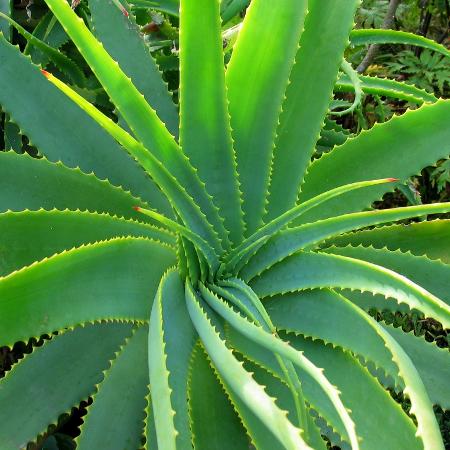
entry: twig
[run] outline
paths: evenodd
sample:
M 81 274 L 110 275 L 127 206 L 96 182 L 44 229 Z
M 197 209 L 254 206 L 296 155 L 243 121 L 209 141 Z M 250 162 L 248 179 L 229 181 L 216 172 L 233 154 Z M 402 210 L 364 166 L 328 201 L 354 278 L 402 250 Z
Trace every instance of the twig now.
M 396 12 L 401 0 L 390 0 L 387 12 L 385 17 L 381 26 L 382 29 L 390 29 L 394 26 Z M 361 73 L 365 72 L 370 65 L 379 50 L 380 46 L 379 44 L 372 44 L 369 48 L 364 58 L 357 68 L 357 72 Z

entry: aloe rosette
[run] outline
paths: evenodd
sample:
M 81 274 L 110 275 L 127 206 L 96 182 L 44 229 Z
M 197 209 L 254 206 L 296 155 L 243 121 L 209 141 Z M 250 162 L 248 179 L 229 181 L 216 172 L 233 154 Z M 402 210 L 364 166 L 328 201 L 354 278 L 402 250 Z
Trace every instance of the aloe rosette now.
M 220 2 L 181 0 L 179 45 L 180 71 L 179 106 L 175 104 L 127 4 L 102 0 L 89 0 L 89 29 L 64 0 L 45 0 L 63 32 L 71 39 L 116 108 L 117 121 L 98 109 L 89 96 L 84 72 L 38 35 L 18 30 L 62 71 L 64 80 L 41 69 L 2 36 L 0 40 L 0 103 L 10 122 L 40 150 L 38 158 L 10 151 L 0 153 L 0 345 L 8 346 L 45 335 L 44 343 L 22 358 L 0 381 L 0 448 L 6 450 L 22 448 L 44 435 L 49 425 L 83 400 L 92 399 L 76 442 L 79 449 L 250 449 L 326 449 L 326 439 L 347 449 L 444 449 L 433 406 L 450 407 L 449 353 L 424 339 L 372 319 L 368 309 L 415 310 L 449 328 L 450 221 L 445 219 L 395 226 L 396 221 L 449 212 L 449 202 L 373 211 L 370 204 L 425 167 L 450 154 L 450 103 L 401 82 L 358 76 L 343 58 L 347 46 L 390 41 L 426 46 L 442 53 L 442 47 L 406 33 L 351 31 L 358 1 L 315 0 L 251 1 L 226 67 L 224 63 Z M 334 90 L 390 95 L 422 106 L 354 136 L 340 127 L 329 113 Z M 387 391 L 402 392 L 412 405 L 406 413 Z M 177 15 L 177 2 L 155 2 L 164 11 Z M 315 148 L 326 142 L 329 151 L 311 161 Z

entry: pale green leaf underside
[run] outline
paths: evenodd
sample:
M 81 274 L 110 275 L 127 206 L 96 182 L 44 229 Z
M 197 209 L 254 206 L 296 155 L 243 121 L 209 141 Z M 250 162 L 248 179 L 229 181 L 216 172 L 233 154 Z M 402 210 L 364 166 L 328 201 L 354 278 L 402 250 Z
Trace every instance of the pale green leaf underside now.
M 148 351 L 151 395 L 154 411 L 157 438 L 159 448 L 189 448 L 192 439 L 189 423 L 187 389 L 188 391 L 189 364 L 196 340 L 196 333 L 189 318 L 186 306 L 183 282 L 176 270 L 170 270 L 162 279 L 155 299 L 150 321 L 150 330 L 148 344 Z M 171 418 L 172 412 L 176 414 Z

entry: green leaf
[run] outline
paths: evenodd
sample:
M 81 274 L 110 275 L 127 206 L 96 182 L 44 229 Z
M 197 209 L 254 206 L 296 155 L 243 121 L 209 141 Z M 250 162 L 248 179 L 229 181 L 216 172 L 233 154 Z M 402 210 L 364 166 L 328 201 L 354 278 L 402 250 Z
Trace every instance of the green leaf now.
M 208 305 L 224 318 L 233 328 L 241 333 L 247 338 L 291 362 L 297 367 L 309 374 L 319 385 L 325 393 L 338 413 L 344 425 L 345 430 L 353 449 L 358 449 L 358 442 L 353 423 L 339 396 L 339 392 L 330 383 L 319 368 L 310 362 L 302 353 L 295 350 L 290 345 L 276 337 L 262 328 L 250 322 L 237 313 L 222 300 L 215 296 L 212 292 L 200 285 L 200 290 Z M 301 424 L 303 428 L 305 424 Z
M 200 272 L 200 268 L 199 257 L 197 252 L 192 242 L 178 234 L 180 242 L 180 250 L 182 250 L 186 258 L 186 271 L 190 278 L 191 282 L 196 283 L 201 276 Z
M 356 108 L 360 106 L 362 99 L 363 93 L 361 81 L 356 70 L 352 66 L 347 60 L 343 59 L 341 65 L 341 69 L 346 76 L 347 76 L 351 83 L 354 94 L 354 100 L 345 110 L 335 111 L 336 107 L 331 110 L 329 114 L 336 116 L 342 116 L 346 114 L 349 114 L 354 112 Z M 339 108 L 341 107 L 338 103 L 337 106 Z
M 416 337 L 412 332 L 408 333 L 403 332 L 400 328 L 395 328 L 391 326 L 383 325 L 385 329 L 389 332 L 405 351 L 412 361 L 418 371 L 433 404 L 437 404 L 447 411 L 450 407 L 450 386 L 448 382 L 450 378 L 450 357 L 448 349 L 443 349 L 432 343 L 428 342 L 422 337 Z
M 355 314 L 357 310 L 340 296 L 330 290 L 322 289 L 317 289 L 298 293 L 292 293 L 276 296 L 265 303 L 267 310 L 277 328 L 291 332 L 298 332 L 307 337 L 314 339 L 320 339 L 326 343 L 332 343 L 361 356 L 366 360 L 372 361 L 378 367 L 382 367 L 386 374 L 390 376 L 397 382 L 398 378 L 398 369 L 378 334 L 370 327 L 368 327 L 366 317 L 361 314 Z M 330 326 L 330 317 L 333 317 L 333 326 Z
M 351 412 L 351 416 L 355 423 L 357 433 L 361 441 L 360 448 L 369 450 L 388 449 L 396 450 L 403 447 L 410 449 L 422 449 L 422 442 L 415 436 L 416 428 L 413 422 L 402 409 L 400 405 L 393 400 L 389 393 L 384 390 L 377 381 L 351 354 L 329 345 L 325 345 L 320 341 L 314 341 L 297 336 L 289 334 L 285 336 L 294 348 L 305 352 L 305 356 L 318 366 L 324 368 L 324 375 L 339 389 L 344 403 Z
M 198 232 L 205 240 L 214 243 L 217 249 L 221 249 L 221 245 L 217 235 L 198 206 L 189 195 L 184 188 L 178 181 L 151 152 L 148 151 L 144 146 L 86 100 L 65 84 L 50 74 L 45 74 L 50 82 L 54 84 L 65 93 L 85 111 L 106 129 L 139 163 L 159 186 L 176 210 L 183 222 L 193 230 L 189 233 Z M 182 226 L 155 211 L 137 209 L 138 211 L 150 216 L 159 222 L 165 222 L 181 229 Z
M 247 254 L 243 250 L 250 250 L 252 246 L 265 237 L 275 235 L 276 233 L 309 210 L 333 198 L 344 194 L 351 191 L 385 183 L 390 183 L 397 180 L 391 179 L 382 179 L 380 180 L 365 181 L 357 183 L 354 183 L 342 186 L 323 193 L 299 205 L 295 206 L 260 228 L 250 236 L 239 246 L 227 255 L 226 262 L 231 261 L 236 258 L 239 253 Z
M 399 251 L 392 251 L 385 249 L 376 249 L 372 247 L 365 248 L 361 246 L 355 247 L 351 246 L 343 247 L 337 247 L 333 246 L 324 250 L 324 252 L 358 259 L 382 266 L 398 273 L 406 277 L 427 290 L 450 305 L 450 292 L 449 288 L 450 278 L 450 266 L 439 261 L 434 261 L 429 259 L 425 256 L 417 256 Z
M 224 24 L 230 20 L 240 12 L 246 8 L 250 2 L 250 0 L 222 0 L 221 5 L 221 15 Z
M 141 94 L 122 70 L 90 32 L 82 20 L 78 18 L 65 0 L 46 0 L 47 4 L 58 19 L 80 52 L 87 62 L 124 119 L 143 146 L 151 151 L 153 155 L 167 170 L 188 192 L 201 209 L 220 236 L 225 237 L 226 233 L 216 208 L 187 158 L 181 151 L 174 138 L 166 128 L 157 115 Z
M 0 61 L 9 61 L 0 72 L 0 103 L 3 109 L 8 112 L 13 120 L 28 137 L 50 161 L 61 161 L 68 167 L 78 167 L 86 173 L 94 172 L 101 179 L 109 179 L 112 184 L 121 186 L 150 201 L 152 206 L 170 214 L 170 207 L 162 194 L 146 175 L 107 133 L 45 79 L 37 68 L 14 47 L 0 37 Z
M 153 407 L 151 401 L 150 394 L 148 394 L 146 398 L 147 402 L 146 410 L 145 427 L 145 437 L 146 441 L 145 446 L 145 450 L 157 450 L 157 441 L 155 425 L 154 420 L 154 414 Z
M 267 220 L 275 218 L 295 205 L 306 168 L 313 152 L 323 123 L 324 116 L 328 108 L 334 85 L 348 40 L 348 35 L 353 25 L 353 18 L 358 1 L 350 0 L 343 2 L 336 2 L 332 0 L 309 0 L 308 5 L 308 13 L 305 23 L 305 31 L 301 34 L 300 45 L 290 77 L 290 83 L 287 88 L 279 123 L 273 158 L 271 179 L 269 191 Z
M 142 37 L 139 29 L 132 14 L 127 17 L 109 0 L 89 0 L 89 8 L 91 13 L 93 32 L 102 43 L 107 51 L 119 64 L 122 69 L 132 80 L 137 89 L 142 93 L 147 101 L 155 110 L 159 117 L 174 136 L 178 136 L 178 115 L 175 105 L 159 70 Z
M 361 87 L 364 93 L 369 94 L 382 96 L 404 100 L 421 105 L 422 103 L 427 102 L 435 103 L 437 99 L 433 94 L 409 84 L 396 81 L 385 78 L 365 76 L 360 76 Z M 353 92 L 354 90 L 353 84 L 347 76 L 343 75 L 338 80 L 335 85 L 335 92 Z
M 184 237 L 194 244 L 196 251 L 200 251 L 202 256 L 204 256 L 208 264 L 211 275 L 215 273 L 219 266 L 219 262 L 213 250 L 203 238 L 184 226 L 155 212 L 155 211 L 137 208 L 138 211 L 152 218 L 165 226 L 170 230 Z M 199 254 L 200 269 L 202 269 L 202 262 Z
M 433 221 L 414 223 L 407 225 L 394 225 L 381 227 L 370 230 L 366 230 L 348 234 L 328 240 L 327 245 L 333 244 L 338 246 L 353 245 L 362 245 L 367 246 L 371 245 L 377 248 L 381 248 L 385 247 L 391 250 L 395 250 L 399 249 L 404 252 L 409 251 L 416 255 L 426 255 L 432 259 L 441 259 L 445 264 L 450 264 L 450 219 L 441 219 Z
M 182 281 L 177 271 L 171 269 L 162 279 L 152 309 L 150 324 L 148 355 L 149 361 L 150 387 L 158 443 L 158 447 L 162 449 L 185 449 L 190 448 L 192 439 L 189 423 L 188 404 L 187 394 L 189 374 L 189 364 L 196 340 L 196 333 L 189 318 L 188 312 L 186 308 L 184 288 Z
M 102 370 L 106 370 L 109 361 L 126 337 L 131 333 L 132 325 L 124 323 L 96 323 L 61 333 L 34 350 L 30 355 L 26 355 L 0 382 L 0 400 L 2 405 L 0 425 L 0 447 L 5 450 L 23 448 L 39 434 L 45 431 L 48 425 L 57 421 L 58 416 L 88 397 L 95 391 L 95 386 L 102 378 Z
M 0 215 L 0 235 L 2 239 L 0 245 L 0 276 L 6 275 L 34 262 L 71 248 L 98 241 L 125 236 L 144 237 L 162 242 L 175 247 L 175 237 L 166 231 L 146 224 L 110 216 L 111 215 L 76 211 L 41 210 L 39 211 L 7 212 Z
M 135 197 L 119 188 L 113 186 L 106 181 L 101 181 L 92 174 L 84 174 L 78 169 L 70 169 L 59 163 L 52 163 L 45 159 L 32 158 L 26 154 L 20 155 L 13 152 L 0 152 L 0 212 L 10 210 L 21 211 L 25 209 L 36 210 L 43 208 L 49 210 L 56 208 L 62 210 L 66 208 L 110 213 L 129 218 L 143 217 L 133 210 L 133 206 L 144 205 L 143 201 Z
M 180 144 L 184 153 L 188 156 L 198 171 L 200 177 L 206 184 L 206 189 L 213 198 L 220 211 L 232 242 L 238 243 L 242 240 L 244 223 L 242 217 L 241 204 L 227 105 L 225 89 L 225 74 L 223 66 L 223 46 L 218 1 L 204 0 L 197 1 L 181 0 L 180 33 Z
M 4 345 L 11 345 L 17 341 L 88 321 L 107 319 L 114 319 L 144 321 L 148 319 L 152 301 L 162 274 L 175 262 L 173 249 L 150 240 L 139 238 L 118 238 L 108 241 L 100 242 L 58 254 L 0 279 L 0 342 Z
M 288 388 L 283 382 L 273 375 L 267 370 L 258 365 L 247 360 L 244 360 L 244 365 L 247 370 L 251 372 L 258 383 L 265 386 L 269 395 L 275 399 L 280 408 L 289 412 L 289 417 L 291 420 L 295 420 L 295 407 L 290 390 Z M 307 419 L 308 423 L 309 441 L 312 448 L 316 450 L 326 450 L 326 445 L 322 438 L 318 429 L 315 424 L 310 410 L 308 410 Z
M 277 407 L 274 402 L 265 392 L 263 387 L 256 383 L 251 376 L 234 357 L 232 353 L 227 347 L 214 327 L 199 302 L 191 286 L 186 284 L 186 300 L 189 313 L 196 329 L 213 363 L 223 378 L 236 395 L 261 421 L 275 436 L 281 445 L 288 449 L 310 448 L 304 442 L 300 435 L 300 430 L 292 425 L 287 419 L 286 414 Z
M 209 363 L 204 350 L 200 345 L 196 345 L 190 364 L 190 376 L 188 384 L 189 394 L 189 414 L 192 432 L 193 446 L 196 450 L 221 450 L 225 449 L 248 450 L 249 446 L 249 440 L 243 427 L 232 405 Z
M 287 328 L 298 333 L 309 335 L 312 329 L 312 337 L 321 339 L 359 354 L 367 360 L 375 361 L 379 365 L 385 369 L 394 363 L 398 369 L 398 377 L 403 380 L 406 386 L 404 392 L 411 400 L 412 406 L 410 412 L 415 415 L 418 421 L 418 427 L 416 435 L 422 438 L 425 449 L 443 449 L 442 440 L 430 400 L 422 381 L 415 367 L 403 349 L 381 325 L 351 302 L 339 295 L 332 293 L 317 292 L 308 298 L 308 294 L 282 296 L 282 301 L 271 300 L 268 308 L 276 325 L 282 329 Z M 330 308 L 341 319 L 335 329 L 324 320 L 327 316 L 326 311 Z M 305 300 L 309 306 L 303 309 Z M 388 365 L 382 363 L 388 360 Z M 359 353 L 364 346 L 363 352 Z M 302 310 L 300 314 L 295 313 Z
M 16 29 L 18 33 L 26 39 L 28 43 L 34 46 L 50 58 L 57 68 L 67 75 L 72 81 L 74 83 L 81 87 L 84 87 L 86 83 L 86 78 L 82 70 L 78 67 L 76 63 L 62 53 L 56 50 L 30 33 L 7 15 L 0 12 L 0 19 L 3 19 L 7 21 Z
M 252 234 L 261 224 L 264 213 L 269 177 L 269 173 L 278 119 L 302 29 L 306 12 L 307 2 L 303 0 L 286 0 L 281 3 L 268 2 L 264 0 L 253 0 L 248 9 L 227 69 L 226 76 L 230 114 L 237 161 L 237 165 L 243 198 L 243 209 L 248 235 Z
M 133 0 L 129 2 L 137 7 L 150 8 L 154 9 L 158 11 L 164 12 L 174 16 L 179 16 L 179 0 Z
M 33 36 L 37 37 L 52 47 L 58 49 L 67 42 L 69 38 L 51 12 L 47 12 L 39 21 L 33 31 Z M 44 67 L 49 63 L 49 58 L 39 50 L 27 43 L 24 50 L 24 54 L 29 54 L 33 62 Z
M 332 236 L 356 229 L 379 224 L 423 215 L 445 212 L 450 210 L 450 203 L 440 203 L 428 205 L 420 205 L 408 207 L 379 210 L 367 211 L 342 215 L 283 230 L 272 238 L 250 261 L 241 271 L 241 276 L 248 280 L 253 278 L 277 262 L 299 250 L 312 248 L 321 242 Z
M 353 30 L 350 34 L 350 44 L 354 46 L 373 44 L 399 44 L 417 46 L 432 50 L 444 55 L 450 57 L 450 51 L 442 45 L 428 38 L 416 34 L 403 31 L 379 29 L 359 29 L 357 30 Z
M 128 339 L 112 362 L 110 368 L 105 371 L 103 380 L 97 387 L 97 393 L 93 395 L 93 403 L 88 409 L 88 413 L 84 420 L 77 443 L 77 449 L 86 450 L 106 448 L 113 450 L 122 450 L 128 448 L 140 448 L 142 435 L 144 427 L 144 409 L 146 404 L 145 397 L 147 392 L 148 378 L 147 343 L 148 330 L 147 326 L 140 326 L 135 332 L 133 336 Z
M 450 326 L 450 307 L 425 289 L 393 271 L 380 266 L 353 258 L 323 253 L 300 252 L 275 265 L 251 282 L 251 286 L 260 297 L 314 288 L 327 288 L 352 289 L 380 294 L 394 298 L 400 303 L 404 303 L 443 323 L 444 327 Z
M 262 303 L 256 295 L 242 280 L 230 278 L 219 283 L 225 287 L 213 286 L 207 286 L 211 291 L 220 295 L 228 302 L 237 307 L 238 311 L 243 312 L 247 319 L 267 332 L 277 336 L 276 330 Z M 306 440 L 310 441 L 308 414 L 308 410 L 304 401 L 301 384 L 295 371 L 294 365 L 289 359 L 277 354 L 276 357 L 278 363 L 283 372 L 284 379 L 291 393 L 295 408 L 296 416 L 294 423 L 298 423 L 300 427 L 303 427 Z M 211 292 L 206 291 L 207 297 L 211 295 Z
M 448 125 L 450 118 L 450 101 L 440 100 L 433 104 L 424 104 L 419 110 L 406 112 L 403 116 L 396 116 L 387 122 L 375 125 L 370 131 L 364 131 L 356 137 L 348 140 L 342 145 L 313 162 L 309 167 L 300 196 L 301 203 L 321 193 L 349 182 L 375 178 L 394 177 L 403 180 L 413 175 L 429 164 L 433 164 L 439 159 L 448 156 L 450 149 L 450 133 Z M 319 210 L 311 211 L 300 218 L 303 224 L 323 218 L 364 209 L 392 188 L 387 186 L 375 186 L 361 191 L 351 192 L 329 201 Z
M 12 150 L 18 153 L 22 153 L 22 136 L 19 128 L 16 123 L 13 122 L 10 117 L 9 114 L 5 113 L 4 116 L 3 130 L 4 144 L 4 150 L 8 151 Z
M 13 11 L 13 0 L 5 0 L 0 3 L 0 12 L 5 14 L 9 16 L 11 16 Z M 6 23 L 2 21 L 0 21 L 0 31 L 7 40 L 10 41 L 12 36 L 12 28 L 9 23 Z

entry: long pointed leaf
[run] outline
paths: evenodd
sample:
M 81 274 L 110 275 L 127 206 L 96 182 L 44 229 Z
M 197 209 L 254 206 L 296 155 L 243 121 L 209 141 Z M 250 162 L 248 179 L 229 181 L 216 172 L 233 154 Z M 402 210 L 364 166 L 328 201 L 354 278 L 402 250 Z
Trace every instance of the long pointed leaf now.
M 36 438 L 38 434 L 44 432 L 49 424 L 57 421 L 58 416 L 85 399 L 95 391 L 95 386 L 102 378 L 102 370 L 106 370 L 109 361 L 127 336 L 131 334 L 132 326 L 128 324 L 116 323 L 87 324 L 88 325 L 64 332 L 48 341 L 43 346 L 36 349 L 17 364 L 13 368 L 0 382 L 0 399 L 2 407 L 0 411 L 0 445 L 3 450 L 24 448 L 28 442 Z
M 104 374 L 104 378 L 97 388 L 97 393 L 93 395 L 93 404 L 88 409 L 88 413 L 81 428 L 81 432 L 77 442 L 77 450 L 88 450 L 105 447 L 112 450 L 122 450 L 126 448 L 139 448 L 144 427 L 144 409 L 146 404 L 145 397 L 147 392 L 148 378 L 146 347 L 148 328 L 142 325 L 135 332 L 124 344 L 120 351 Z
M 153 296 L 156 291 L 160 278 L 167 268 L 175 263 L 173 250 L 159 243 L 140 238 L 119 238 L 86 246 L 61 253 L 0 279 L 0 342 L 4 345 L 11 345 L 15 342 L 88 321 L 117 318 L 126 320 L 143 321 L 148 320 Z
M 143 237 L 163 242 L 171 246 L 175 246 L 175 237 L 166 231 L 146 224 L 114 217 L 108 215 L 76 211 L 41 210 L 39 211 L 7 212 L 0 215 L 0 230 L 2 254 L 0 261 L 0 276 L 6 275 L 25 266 L 30 265 L 34 262 L 83 244 L 93 243 L 97 241 L 126 236 Z
M 376 225 L 385 222 L 400 220 L 423 215 L 450 211 L 450 203 L 440 203 L 442 204 L 418 205 L 409 207 L 353 213 L 330 218 L 284 230 L 270 240 L 250 261 L 241 271 L 241 275 L 246 279 L 251 279 L 277 262 L 301 249 L 310 249 L 331 236 L 364 227 Z
M 328 245 L 334 244 L 340 246 L 351 245 L 362 245 L 367 246 L 371 245 L 377 248 L 381 248 L 385 247 L 391 250 L 395 250 L 399 249 L 405 252 L 409 251 L 416 255 L 426 255 L 430 258 L 435 259 L 440 259 L 445 263 L 450 264 L 450 220 L 446 219 L 416 223 L 406 225 L 393 225 L 347 234 L 341 237 L 334 238 L 328 242 Z
M 357 30 L 353 30 L 350 35 L 350 44 L 354 46 L 373 44 L 400 44 L 418 46 L 435 51 L 445 56 L 450 57 L 450 51 L 444 46 L 428 38 L 416 34 L 403 31 L 380 29 L 359 29 Z
M 134 84 L 148 102 L 155 110 L 161 120 L 174 136 L 178 136 L 178 117 L 177 110 L 156 63 L 151 54 L 132 15 L 125 16 L 110 0 L 88 0 L 91 15 L 93 31 L 95 35 L 102 43 L 107 51 L 119 64 L 122 69 L 132 80 Z
M 406 386 L 404 393 L 410 397 L 412 405 L 411 413 L 415 415 L 418 421 L 417 435 L 423 439 L 425 450 L 443 449 L 443 443 L 429 397 L 417 371 L 410 359 L 394 338 L 376 321 L 344 297 L 330 293 L 331 295 L 325 294 L 324 303 L 318 300 L 317 295 L 312 297 L 315 301 L 309 316 L 310 320 L 305 317 L 306 330 L 313 330 L 313 337 L 318 338 L 323 335 L 322 339 L 328 342 L 335 343 L 347 349 L 352 350 L 367 344 L 366 358 L 378 361 L 385 355 L 391 364 L 390 357 L 398 369 L 398 376 L 404 380 Z M 287 298 L 287 303 L 279 302 L 280 309 L 278 314 L 276 304 L 271 305 L 270 310 L 275 323 L 281 328 L 289 328 L 293 331 L 302 333 L 302 327 L 303 318 L 298 316 L 298 325 L 293 325 L 296 321 L 294 310 L 301 306 L 304 296 L 291 298 Z M 334 332 L 329 326 L 323 327 L 320 323 L 321 309 L 324 304 L 326 310 L 331 305 L 338 314 L 344 318 L 342 325 L 343 332 Z M 358 330 L 353 330 L 353 323 L 361 324 L 359 331 L 363 331 L 362 341 L 368 336 L 371 340 L 370 345 L 360 341 L 352 335 L 354 331 L 358 334 Z M 334 334 L 338 339 L 329 337 Z M 307 336 L 310 331 L 306 331 Z
M 188 312 L 186 308 L 184 288 L 181 278 L 175 270 L 171 270 L 162 279 L 153 306 L 150 322 L 150 331 L 148 340 L 150 387 L 158 443 L 158 447 L 162 449 L 189 449 L 192 439 L 189 424 L 188 401 L 187 395 L 189 374 L 189 364 L 196 340 L 196 333 L 189 318 Z
M 437 261 L 430 260 L 425 256 L 415 256 L 409 253 L 404 253 L 400 251 L 391 251 L 384 249 L 376 249 L 372 247 L 365 248 L 361 246 L 355 247 L 351 246 L 341 247 L 334 246 L 325 250 L 325 252 L 363 260 L 375 264 L 379 265 L 403 275 L 424 288 L 450 305 L 450 265 Z
M 290 72 L 294 59 L 303 25 L 307 4 L 306 0 L 287 0 L 275 3 L 264 0 L 253 0 L 248 9 L 227 69 L 226 78 L 231 119 L 238 169 L 243 197 L 243 209 L 248 235 L 254 232 L 261 224 L 264 213 L 269 177 L 270 164 L 278 120 Z
M 329 398 L 333 405 L 336 409 L 344 424 L 344 425 L 353 450 L 359 448 L 358 440 L 355 431 L 354 424 L 351 419 L 339 396 L 337 389 L 333 386 L 330 383 L 319 369 L 313 364 L 300 352 L 298 352 L 286 343 L 277 338 L 260 327 L 253 324 L 238 314 L 223 301 L 217 297 L 210 291 L 205 288 L 201 289 L 203 296 L 209 305 L 229 323 L 234 328 L 251 340 L 260 345 L 280 355 L 292 362 L 295 366 L 305 371 L 314 378 Z
M 197 345 L 194 350 L 190 365 L 191 369 L 189 383 L 189 413 L 193 439 L 193 447 L 197 450 L 221 450 L 225 449 L 242 450 L 248 450 L 249 440 L 241 423 L 232 405 L 209 363 L 204 350 L 201 346 Z M 205 418 L 205 411 L 209 412 Z
M 290 77 L 290 83 L 287 89 L 277 133 L 276 146 L 274 152 L 268 202 L 268 212 L 267 219 L 273 219 L 295 205 L 306 168 L 313 152 L 323 123 L 324 116 L 328 108 L 334 85 L 348 40 L 348 35 L 353 25 L 353 18 L 358 1 L 350 0 L 339 2 L 332 0 L 310 0 L 307 5 L 309 10 L 305 23 L 305 29 L 300 40 L 300 45 Z
M 145 205 L 142 200 L 119 188 L 112 186 L 109 182 L 100 180 L 92 174 L 86 174 L 77 169 L 70 169 L 59 163 L 52 163 L 44 158 L 39 159 L 31 157 L 27 154 L 20 155 L 13 152 L 0 152 L 0 212 L 11 210 L 17 211 L 45 209 L 50 210 L 56 208 L 62 210 L 69 208 L 73 210 L 87 210 L 93 212 L 105 212 L 129 218 L 139 218 L 139 214 L 133 210 L 133 206 L 140 205 Z
M 401 116 L 396 116 L 387 122 L 375 125 L 370 131 L 364 131 L 356 137 L 348 140 L 342 145 L 313 162 L 309 167 L 300 196 L 301 203 L 320 193 L 352 181 L 377 177 L 393 177 L 404 180 L 420 171 L 424 167 L 448 156 L 450 149 L 450 131 L 448 125 L 450 118 L 450 101 L 439 100 L 433 104 L 424 104 L 419 110 L 409 111 Z M 360 211 L 368 207 L 393 187 L 385 185 L 348 193 L 338 198 L 329 201 L 319 210 L 311 211 L 300 218 L 302 223 L 312 222 L 318 219 L 350 212 Z
M 421 105 L 423 102 L 429 102 L 433 103 L 437 101 L 437 99 L 433 94 L 409 84 L 385 78 L 365 76 L 360 76 L 361 87 L 364 93 L 377 95 L 404 100 Z M 339 78 L 335 85 L 335 91 L 340 92 L 353 92 L 354 90 L 353 84 L 348 77 L 344 75 Z
M 227 348 L 205 313 L 191 287 L 186 285 L 186 300 L 189 313 L 196 329 L 210 357 L 220 373 L 235 393 L 275 436 L 287 450 L 310 449 L 300 436 L 300 430 L 294 427 L 288 420 L 285 413 L 278 408 L 270 397 L 265 393 L 264 388 L 255 382 L 251 376 L 234 357 L 231 351 Z
M 225 74 L 223 64 L 223 42 L 222 42 L 218 0 L 203 0 L 197 1 L 181 0 L 180 33 L 180 146 L 198 170 L 199 175 L 219 209 L 225 225 L 229 232 L 231 241 L 240 243 L 243 233 L 243 223 L 235 159 L 232 142 L 225 89 Z
M 43 72 L 49 81 L 56 86 L 67 95 L 114 137 L 139 163 L 155 181 L 175 208 L 182 220 L 192 229 L 196 231 L 208 241 L 216 244 L 216 249 L 220 249 L 220 243 L 215 232 L 200 209 L 194 202 L 185 189 L 178 181 L 151 152 L 118 125 L 69 87 L 52 75 L 46 72 Z
M 351 191 L 380 184 L 389 183 L 397 180 L 389 178 L 386 179 L 358 182 L 339 187 L 323 193 L 320 195 L 292 208 L 271 221 L 262 227 L 248 238 L 239 246 L 235 249 L 227 256 L 227 260 L 231 260 L 233 258 L 244 249 L 248 248 L 265 236 L 272 236 L 293 221 L 311 209 L 333 198 L 344 194 Z
M 170 208 L 166 199 L 136 163 L 125 154 L 117 143 L 97 124 L 53 86 L 46 81 L 36 66 L 16 48 L 8 43 L 0 35 L 0 59 L 9 63 L 3 64 L 0 73 L 0 103 L 2 107 L 20 127 L 22 133 L 27 135 L 32 144 L 39 148 L 40 152 L 53 162 L 59 161 L 71 168 L 79 167 L 85 173 L 94 172 L 97 177 L 110 180 L 112 184 L 133 190 L 134 194 L 142 197 L 151 202 L 153 207 L 164 213 L 170 213 Z
M 46 0 L 47 4 L 63 26 L 82 55 L 86 60 L 115 105 L 138 139 L 188 191 L 220 235 L 225 237 L 225 230 L 215 207 L 185 155 L 182 152 L 172 136 L 156 114 L 130 80 L 97 40 L 93 36 L 81 20 L 76 15 L 65 0 Z
M 405 277 L 395 272 L 380 266 L 356 259 L 324 253 L 299 252 L 274 266 L 252 281 L 251 286 L 260 297 L 313 288 L 329 288 L 352 289 L 380 294 L 394 298 L 400 303 L 404 303 L 423 312 L 426 316 L 431 317 L 442 322 L 447 328 L 450 324 L 450 306 L 424 289 Z

